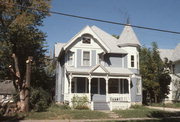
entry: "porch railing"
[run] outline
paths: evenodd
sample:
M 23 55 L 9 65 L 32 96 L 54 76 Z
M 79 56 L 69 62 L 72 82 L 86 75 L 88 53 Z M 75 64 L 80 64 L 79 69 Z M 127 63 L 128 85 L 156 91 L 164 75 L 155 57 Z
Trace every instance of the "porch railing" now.
M 70 102 L 74 96 L 82 97 L 86 96 L 88 99 L 89 101 L 89 94 L 87 93 L 73 93 L 69 94 L 64 94 L 64 100 L 69 101 Z
M 108 94 L 107 99 L 108 101 L 113 102 L 129 102 L 130 100 L 130 95 L 128 94 Z

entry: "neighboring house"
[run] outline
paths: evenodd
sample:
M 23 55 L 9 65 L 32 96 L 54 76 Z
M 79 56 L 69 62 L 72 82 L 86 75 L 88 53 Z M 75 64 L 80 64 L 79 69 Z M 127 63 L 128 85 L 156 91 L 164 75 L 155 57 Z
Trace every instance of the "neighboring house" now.
M 133 104 L 142 104 L 142 82 L 141 77 L 139 73 L 139 55 L 138 48 L 140 47 L 140 43 L 135 34 L 131 26 L 128 25 L 124 27 L 119 39 L 117 39 L 99 28 L 95 26 L 87 26 L 74 36 L 71 40 L 66 43 L 59 43 L 55 44 L 55 56 L 57 59 L 56 86 L 56 91 L 55 98 L 56 102 L 63 103 L 69 103 L 70 106 L 72 106 L 72 100 L 73 96 L 87 96 L 89 102 L 88 106 L 93 110 L 100 110 L 105 109 L 109 110 L 118 109 L 125 109 L 129 108 Z
M 173 62 L 173 64 L 171 70 L 171 74 L 170 74 L 172 81 L 170 85 L 169 84 L 170 92 L 167 99 L 166 98 L 166 102 L 179 101 L 180 101 L 180 42 L 176 47 L 175 49 L 159 49 L 161 59 L 164 60 L 166 58 L 171 61 Z
M 13 96 L 16 92 L 15 88 L 13 84 L 13 81 L 9 80 L 5 80 L 5 81 L 0 82 L 0 103 L 13 102 Z

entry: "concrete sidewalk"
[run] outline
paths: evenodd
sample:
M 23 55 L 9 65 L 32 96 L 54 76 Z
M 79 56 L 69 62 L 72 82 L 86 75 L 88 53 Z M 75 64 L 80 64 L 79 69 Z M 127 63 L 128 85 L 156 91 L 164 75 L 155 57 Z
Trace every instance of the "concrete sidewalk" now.
M 172 112 L 180 112 L 180 109 L 178 108 L 173 108 L 161 107 L 147 106 L 145 106 L 151 109 L 155 109 L 160 110 Z

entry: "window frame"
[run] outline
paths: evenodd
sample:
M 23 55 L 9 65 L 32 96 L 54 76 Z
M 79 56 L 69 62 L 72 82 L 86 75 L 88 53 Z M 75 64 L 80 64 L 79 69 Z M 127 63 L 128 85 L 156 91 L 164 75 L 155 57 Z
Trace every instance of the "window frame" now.
M 130 60 L 131 62 L 130 61 L 131 68 L 135 68 L 135 57 L 136 56 L 132 55 L 130 56 Z M 132 59 L 132 57 L 133 57 L 133 58 Z M 133 65 L 132 66 L 132 64 L 133 64 Z
M 74 66 L 74 52 L 69 51 L 67 57 L 67 65 L 70 66 Z M 72 63 L 71 64 L 69 63 L 70 55 L 71 53 L 72 55 Z
M 90 45 L 91 44 L 92 39 L 91 41 L 91 37 L 85 36 L 84 35 L 81 39 L 82 44 L 85 44 Z M 86 43 L 83 41 L 86 41 L 82 39 L 89 39 L 89 41 L 90 43 Z
M 89 50 L 82 50 L 82 57 L 81 62 L 81 66 L 91 66 L 91 51 Z M 89 65 L 84 65 L 84 52 L 89 52 Z

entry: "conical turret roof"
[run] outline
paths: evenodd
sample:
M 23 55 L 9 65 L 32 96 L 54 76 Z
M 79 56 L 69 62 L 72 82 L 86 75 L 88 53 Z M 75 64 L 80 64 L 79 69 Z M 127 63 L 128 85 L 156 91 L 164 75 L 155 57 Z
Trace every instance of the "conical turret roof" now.
M 140 46 L 140 43 L 134 31 L 130 25 L 129 24 L 125 26 L 117 42 L 117 45 L 122 47 L 123 46 L 136 46 L 136 47 Z

